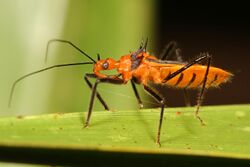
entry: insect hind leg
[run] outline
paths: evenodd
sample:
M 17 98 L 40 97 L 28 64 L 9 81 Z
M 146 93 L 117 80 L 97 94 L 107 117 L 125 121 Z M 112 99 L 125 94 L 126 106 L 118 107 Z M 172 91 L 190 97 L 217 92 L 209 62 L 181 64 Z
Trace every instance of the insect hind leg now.
M 191 105 L 190 95 L 187 89 L 184 88 L 183 92 L 185 105 L 186 107 L 190 107 Z
M 207 60 L 207 66 L 203 81 L 202 80 L 202 85 L 201 90 L 199 94 L 197 102 L 197 106 L 195 114 L 196 118 L 200 121 L 202 125 L 205 125 L 203 121 L 199 115 L 199 111 L 206 88 L 206 86 L 207 78 L 211 61 L 212 57 L 207 53 L 201 53 L 200 56 L 191 62 L 187 64 L 173 73 L 166 77 L 163 81 L 163 83 L 164 83 L 173 78 L 187 69 L 195 64 L 202 62 L 205 60 Z
M 207 66 L 204 78 L 202 82 L 202 86 L 199 94 L 198 95 L 197 106 L 195 114 L 196 118 L 200 121 L 202 125 L 206 125 L 205 124 L 199 115 L 199 110 L 202 103 L 202 101 L 204 97 L 204 95 L 206 91 L 206 87 L 207 77 L 209 72 L 209 68 L 211 63 L 211 57 L 208 53 L 204 53 L 202 54 L 207 56 Z

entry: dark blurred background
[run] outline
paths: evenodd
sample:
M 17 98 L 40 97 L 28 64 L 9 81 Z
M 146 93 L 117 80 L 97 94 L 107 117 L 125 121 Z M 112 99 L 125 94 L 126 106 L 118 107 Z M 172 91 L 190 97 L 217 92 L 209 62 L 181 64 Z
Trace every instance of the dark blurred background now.
M 161 50 L 170 40 L 176 40 L 182 50 L 182 53 L 184 60 L 189 60 L 197 56 L 201 52 L 209 52 L 213 55 L 212 65 L 220 67 L 233 73 L 234 75 L 232 82 L 221 86 L 221 88 L 209 90 L 206 94 L 204 104 L 214 105 L 219 104 L 227 104 L 250 103 L 250 69 L 249 65 L 250 59 L 250 16 L 249 5 L 240 1 L 184 1 L 178 0 L 168 1 L 160 0 L 158 3 L 157 15 L 158 20 L 157 29 L 157 36 L 156 47 L 159 54 Z M 174 90 L 164 89 L 165 94 L 170 106 L 179 106 L 184 104 L 182 92 Z M 191 95 L 194 105 L 196 97 L 195 92 L 191 91 Z

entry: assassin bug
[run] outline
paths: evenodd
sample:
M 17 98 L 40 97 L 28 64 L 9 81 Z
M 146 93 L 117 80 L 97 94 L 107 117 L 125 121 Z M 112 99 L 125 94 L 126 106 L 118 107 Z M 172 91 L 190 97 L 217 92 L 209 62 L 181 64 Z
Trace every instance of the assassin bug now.
M 84 127 L 89 126 L 91 116 L 95 97 L 99 100 L 105 109 L 105 110 L 109 110 L 108 106 L 97 90 L 97 86 L 101 83 L 106 83 L 122 85 L 127 84 L 130 80 L 136 98 L 141 109 L 143 105 L 135 84 L 139 84 L 143 85 L 144 90 L 148 93 L 157 101 L 160 106 L 160 116 L 157 135 L 156 139 L 156 143 L 160 145 L 161 130 L 164 112 L 164 108 L 166 103 L 165 100 L 160 93 L 156 92 L 150 85 L 150 83 L 159 84 L 182 89 L 200 89 L 200 93 L 199 93 L 195 115 L 198 120 L 204 125 L 203 121 L 199 115 L 199 110 L 203 97 L 205 91 L 211 87 L 217 87 L 221 84 L 227 82 L 232 76 L 232 74 L 219 68 L 213 67 L 211 65 L 211 56 L 207 53 L 201 53 L 199 57 L 188 63 L 182 61 L 178 49 L 175 42 L 171 42 L 164 51 L 160 59 L 158 59 L 146 52 L 148 38 L 144 44 L 142 41 L 138 50 L 129 54 L 123 56 L 117 61 L 111 58 L 101 60 L 99 54 L 97 54 L 97 62 L 78 47 L 69 41 L 58 39 L 53 39 L 48 42 L 47 47 L 45 61 L 47 60 L 49 45 L 53 42 L 59 42 L 68 44 L 77 50 L 90 60 L 92 62 L 88 62 L 65 64 L 61 64 L 48 67 L 25 75 L 16 80 L 12 86 L 9 101 L 10 106 L 16 84 L 25 78 L 38 73 L 55 68 L 60 67 L 93 64 L 93 73 L 89 73 L 85 74 L 84 78 L 88 86 L 92 90 L 87 116 Z M 108 75 L 101 73 L 101 71 L 110 70 L 114 70 L 114 69 L 118 70 L 116 75 Z M 175 52 L 177 57 L 177 61 L 166 60 Z M 89 78 L 95 78 L 94 85 L 90 82 Z M 198 64 L 204 61 L 208 62 L 205 65 Z

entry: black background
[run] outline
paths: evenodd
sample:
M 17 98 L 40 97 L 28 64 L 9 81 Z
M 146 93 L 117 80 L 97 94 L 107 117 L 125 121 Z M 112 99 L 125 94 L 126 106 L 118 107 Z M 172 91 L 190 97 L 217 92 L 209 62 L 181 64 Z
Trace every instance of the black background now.
M 205 97 L 204 104 L 214 105 L 221 104 L 227 104 L 250 103 L 250 87 L 250 77 L 249 68 L 250 60 L 249 56 L 250 48 L 250 12 L 249 5 L 240 1 L 197 1 L 182 1 L 178 0 L 166 1 L 162 0 L 158 2 L 157 14 L 158 12 L 157 31 L 157 42 L 158 54 L 171 39 L 177 41 L 180 48 L 181 48 L 183 57 L 186 62 L 198 56 L 200 52 L 208 52 L 213 55 L 212 65 L 226 70 L 232 72 L 234 76 L 231 83 L 224 84 L 218 89 L 212 89 L 207 92 Z M 179 106 L 184 105 L 184 101 L 182 93 L 180 90 L 174 90 L 162 87 L 166 99 L 169 106 Z M 196 95 L 196 91 L 191 91 L 192 104 L 195 104 Z

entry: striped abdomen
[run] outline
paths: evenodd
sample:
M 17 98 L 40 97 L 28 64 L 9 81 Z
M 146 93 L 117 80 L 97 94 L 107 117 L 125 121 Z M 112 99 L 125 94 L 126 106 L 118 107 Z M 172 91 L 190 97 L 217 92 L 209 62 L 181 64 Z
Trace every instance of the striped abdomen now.
M 172 87 L 181 88 L 198 88 L 202 85 L 205 75 L 207 67 L 208 66 L 198 65 L 193 65 L 179 74 L 173 78 L 164 83 L 165 84 Z M 217 87 L 221 84 L 227 82 L 232 76 L 232 74 L 219 68 L 213 67 L 210 66 L 208 75 L 207 77 L 206 88 L 213 87 Z M 162 79 L 166 78 L 167 76 L 184 66 L 182 65 L 174 65 L 176 66 L 168 67 L 162 67 L 160 68 L 161 76 Z

